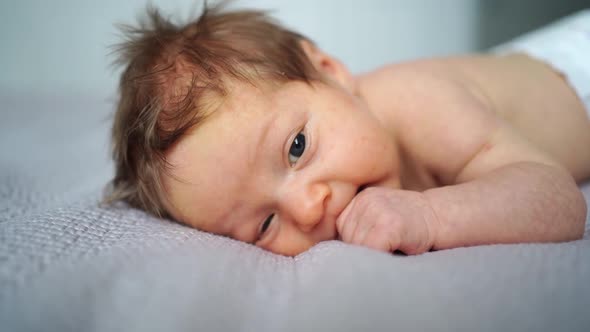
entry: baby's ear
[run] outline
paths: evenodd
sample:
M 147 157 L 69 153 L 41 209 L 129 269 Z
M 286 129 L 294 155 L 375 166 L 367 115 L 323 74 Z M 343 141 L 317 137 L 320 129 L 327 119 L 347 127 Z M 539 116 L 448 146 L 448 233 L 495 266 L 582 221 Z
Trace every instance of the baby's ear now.
M 354 93 L 355 84 L 353 76 L 345 65 L 335 58 L 325 53 L 308 40 L 301 40 L 300 43 L 303 50 L 306 54 L 315 68 L 324 76 L 343 87 L 350 92 Z

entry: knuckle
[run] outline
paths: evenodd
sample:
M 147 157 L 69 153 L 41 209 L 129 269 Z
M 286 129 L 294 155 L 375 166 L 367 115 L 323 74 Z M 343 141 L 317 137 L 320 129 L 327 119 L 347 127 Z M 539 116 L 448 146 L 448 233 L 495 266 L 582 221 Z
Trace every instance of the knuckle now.
M 356 197 L 356 205 L 357 211 L 377 211 L 382 205 L 382 199 L 377 195 L 372 195 L 371 192 L 365 193 L 364 191 Z

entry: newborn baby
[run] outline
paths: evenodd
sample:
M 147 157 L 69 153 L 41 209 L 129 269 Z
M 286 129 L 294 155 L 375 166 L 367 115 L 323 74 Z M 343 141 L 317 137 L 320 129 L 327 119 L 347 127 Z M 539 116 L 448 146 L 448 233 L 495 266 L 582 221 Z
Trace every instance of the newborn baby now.
M 113 142 L 116 173 L 108 200 L 124 200 L 130 205 L 202 230 L 238 239 L 280 254 L 295 256 L 321 241 L 336 239 L 389 252 L 398 250 L 410 254 L 455 247 L 499 243 L 570 241 L 582 237 L 586 213 L 585 201 L 575 182 L 590 178 L 590 119 L 579 92 L 559 69 L 525 54 L 492 55 L 486 54 L 433 59 L 394 64 L 354 77 L 341 62 L 319 49 L 310 39 L 285 28 L 258 11 L 228 11 L 219 6 L 205 9 L 199 19 L 180 26 L 167 21 L 154 9 L 138 27 L 126 27 L 128 40 L 119 46 L 120 62 L 125 68 L 120 81 L 120 98 L 113 125 Z M 585 71 L 590 73 L 590 61 L 586 60 Z

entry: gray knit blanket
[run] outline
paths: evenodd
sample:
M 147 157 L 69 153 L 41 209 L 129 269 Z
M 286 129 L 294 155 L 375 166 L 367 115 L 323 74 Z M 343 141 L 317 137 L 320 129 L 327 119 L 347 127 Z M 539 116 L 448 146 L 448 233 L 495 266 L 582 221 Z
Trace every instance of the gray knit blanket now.
M 409 257 L 381 253 L 335 241 L 325 242 L 294 258 L 283 257 L 237 241 L 209 234 L 153 217 L 122 204 L 106 208 L 98 204 L 103 188 L 113 174 L 108 155 L 108 133 L 113 106 L 110 102 L 91 97 L 41 97 L 0 95 L 1 118 L 0 123 L 0 331 L 372 331 L 590 331 L 590 240 L 587 232 L 583 240 L 558 244 L 493 245 L 440 251 Z M 590 186 L 585 186 L 586 198 L 590 197 Z

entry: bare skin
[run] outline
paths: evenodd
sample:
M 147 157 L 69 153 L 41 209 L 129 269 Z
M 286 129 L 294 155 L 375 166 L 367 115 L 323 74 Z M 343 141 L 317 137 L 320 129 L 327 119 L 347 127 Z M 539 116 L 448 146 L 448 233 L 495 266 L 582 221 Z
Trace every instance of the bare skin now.
M 311 87 L 301 83 L 290 83 L 276 89 L 255 88 L 246 84 L 236 85 L 229 99 L 204 124 L 181 140 L 167 155 L 175 177 L 164 178 L 170 214 L 178 220 L 196 228 L 233 237 L 283 255 L 297 255 L 320 241 L 336 239 L 389 252 L 398 250 L 415 255 L 429 250 L 493 243 L 548 242 L 575 240 L 582 237 L 586 212 L 585 202 L 575 183 L 590 176 L 590 136 L 590 122 L 580 102 L 563 79 L 545 65 L 521 55 L 505 57 L 479 56 L 420 61 L 389 66 L 355 78 L 341 63 L 307 43 L 302 43 L 310 59 L 329 81 Z
M 399 214 L 400 206 L 419 199 L 405 199 L 406 193 L 377 191 L 364 198 L 362 192 L 356 199 L 366 204 L 349 205 L 350 209 L 339 222 L 342 237 L 345 241 L 384 250 L 399 249 L 407 253 L 419 253 L 428 250 L 491 243 L 566 241 L 581 238 L 587 208 L 573 180 L 582 181 L 590 176 L 590 121 L 581 103 L 562 77 L 543 64 L 521 54 L 504 57 L 480 56 L 421 61 L 388 67 L 360 78 L 358 86 L 379 118 L 398 135 L 399 148 L 403 151 L 401 181 L 404 189 L 416 190 L 432 211 L 420 206 L 407 214 L 415 217 L 400 215 L 396 225 L 390 216 L 382 218 L 373 215 L 372 210 L 389 208 L 392 212 L 381 215 Z M 368 209 L 365 205 L 375 205 L 379 195 L 388 197 L 379 208 Z M 408 227 L 405 220 L 415 218 L 422 227 Z M 354 225 L 363 220 L 374 220 L 363 227 Z M 409 234 L 406 239 L 397 234 Z

